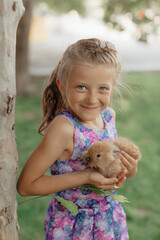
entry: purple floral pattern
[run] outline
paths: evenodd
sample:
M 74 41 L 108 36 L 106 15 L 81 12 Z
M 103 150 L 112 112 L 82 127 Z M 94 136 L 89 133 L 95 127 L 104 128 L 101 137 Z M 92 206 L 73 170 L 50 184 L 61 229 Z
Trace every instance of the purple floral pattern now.
M 76 188 L 62 191 L 56 194 L 59 196 L 72 201 L 79 207 L 79 213 L 74 217 L 69 210 L 65 208 L 54 198 L 52 198 L 45 216 L 45 240 L 94 240 L 129 240 L 127 229 L 126 216 L 122 207 L 119 202 L 113 200 L 110 196 L 98 195 L 89 190 Z M 68 111 L 64 111 L 60 114 L 69 119 L 74 124 L 75 137 L 75 145 L 72 157 L 67 162 L 59 162 L 58 160 L 50 167 L 52 175 L 82 170 L 88 167 L 81 161 L 81 153 L 89 148 L 96 140 L 112 140 L 117 137 L 117 133 L 114 120 L 109 110 L 105 109 L 101 114 L 105 124 L 105 129 L 101 130 L 96 130 L 90 129 L 85 126 Z

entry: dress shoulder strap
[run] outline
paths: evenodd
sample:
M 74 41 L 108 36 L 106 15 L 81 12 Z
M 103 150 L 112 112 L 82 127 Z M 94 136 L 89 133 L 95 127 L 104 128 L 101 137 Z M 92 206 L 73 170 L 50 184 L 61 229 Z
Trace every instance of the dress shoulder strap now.
M 103 119 L 107 122 L 110 122 L 113 117 L 110 111 L 106 108 L 106 109 L 103 110 L 101 114 Z

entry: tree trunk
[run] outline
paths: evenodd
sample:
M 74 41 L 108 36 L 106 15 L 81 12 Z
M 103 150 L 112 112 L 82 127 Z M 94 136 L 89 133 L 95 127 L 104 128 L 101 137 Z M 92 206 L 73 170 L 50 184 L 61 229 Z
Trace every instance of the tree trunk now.
M 15 139 L 15 118 L 14 116 L 16 91 L 15 76 L 15 58 L 16 36 L 16 32 L 18 23 L 21 17 L 24 10 L 22 0 L 0 0 L 0 240 L 17 240 L 18 238 L 17 227 L 18 229 L 17 216 L 16 186 L 16 175 L 18 166 L 18 162 L 17 149 Z
M 19 95 L 27 92 L 27 88 L 29 84 L 30 80 L 29 70 L 28 57 L 29 43 L 28 45 L 29 32 L 32 14 L 32 9 L 34 0 L 23 0 L 23 4 L 25 8 L 25 12 L 19 23 L 17 31 L 17 36 L 16 55 L 16 76 L 17 94 Z

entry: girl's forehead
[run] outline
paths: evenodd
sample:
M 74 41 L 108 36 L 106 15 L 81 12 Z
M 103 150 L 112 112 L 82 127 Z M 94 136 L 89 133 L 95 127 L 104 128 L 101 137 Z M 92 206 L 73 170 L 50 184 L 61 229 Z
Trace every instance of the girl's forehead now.
M 108 65 L 104 64 L 100 64 L 96 65 L 76 65 L 73 67 L 72 68 L 69 75 L 69 79 L 67 80 L 71 81 L 82 80 L 82 78 L 85 82 L 85 80 L 98 78 L 100 81 L 101 79 L 104 80 L 111 79 L 115 73 L 115 72 L 114 68 Z

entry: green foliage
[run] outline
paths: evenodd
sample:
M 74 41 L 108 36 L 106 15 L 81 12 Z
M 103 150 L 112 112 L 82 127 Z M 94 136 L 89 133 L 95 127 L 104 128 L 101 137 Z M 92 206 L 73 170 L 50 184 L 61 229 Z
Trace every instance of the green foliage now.
M 71 215 L 77 215 L 79 211 L 78 210 L 78 206 L 71 201 L 69 200 L 65 200 L 64 198 L 54 195 L 52 196 L 58 200 L 56 201 L 58 201 L 66 208 L 73 214 Z
M 68 12 L 72 10 L 75 10 L 80 14 L 84 16 L 86 12 L 85 9 L 85 7 L 84 0 L 64 0 L 66 1 L 62 0 L 45 0 L 47 1 L 41 0 L 37 0 L 37 3 L 44 2 L 52 9 L 57 12 L 60 13 L 64 13 Z
M 18 203 L 19 206 L 24 203 L 27 203 L 31 201 L 36 200 L 43 197 L 50 196 L 51 196 L 58 200 L 57 201 L 61 203 L 62 207 L 63 206 L 71 212 L 73 216 L 78 214 L 79 212 L 78 207 L 73 201 L 64 199 L 64 198 L 54 194 L 49 194 L 51 195 L 37 196 L 32 198 L 26 199 L 28 200 L 23 200 L 19 202 Z M 91 190 L 93 192 L 98 194 L 99 195 L 103 195 L 110 196 L 116 201 L 118 201 L 122 203 L 127 202 L 129 201 L 122 195 L 113 194 L 113 192 L 112 191 L 108 191 L 94 187 L 94 186 L 86 184 L 87 185 L 84 185 L 77 187 L 83 190 Z M 76 189 L 76 188 L 72 188 L 72 189 Z
M 86 185 L 79 186 L 78 188 L 84 189 L 88 189 L 99 195 L 104 195 L 109 196 L 109 194 L 112 198 L 113 199 L 116 201 L 118 201 L 122 203 L 128 202 L 127 198 L 122 195 L 115 194 L 111 191 L 108 191 L 94 187 L 94 186 L 86 184 Z
M 135 37 L 139 40 L 143 41 L 147 41 L 147 36 L 150 34 L 156 34 L 157 29 L 160 25 L 160 20 L 156 21 L 155 19 L 160 16 L 160 0 L 151 0 L 153 1 L 147 0 L 143 1 L 135 0 L 129 0 L 131 1 L 125 0 L 103 0 L 103 7 L 105 12 L 104 16 L 104 20 L 107 24 L 108 22 L 112 23 L 114 28 L 118 30 L 124 30 L 124 26 L 121 23 L 117 17 L 119 15 L 123 15 L 127 14 L 127 15 L 136 25 L 139 32 L 139 34 Z M 152 14 L 147 14 L 148 9 L 151 13 Z
M 91 190 L 93 192 L 98 194 L 99 195 L 104 195 L 108 196 L 110 195 L 113 199 L 122 203 L 127 202 L 129 201 L 125 198 L 125 197 L 121 195 L 113 194 L 112 191 L 108 191 L 101 189 L 99 189 L 91 185 L 86 184 L 86 185 L 79 186 L 78 188 L 86 190 Z M 76 204 L 69 200 L 65 200 L 64 198 L 57 196 L 54 193 L 53 197 L 57 199 L 60 203 L 72 213 L 72 215 L 77 215 L 79 213 L 78 208 L 78 206 Z
M 123 92 L 124 98 L 114 102 L 114 105 L 117 115 L 116 123 L 119 136 L 126 136 L 135 142 L 140 148 L 142 155 L 142 160 L 139 162 L 138 171 L 135 177 L 128 179 L 119 191 L 131 202 L 128 204 L 123 204 L 123 207 L 126 213 L 130 239 L 143 240 L 160 240 L 160 235 L 159 231 L 160 223 L 159 215 L 160 211 L 159 198 L 160 194 L 159 181 L 160 177 L 159 162 L 160 149 L 159 147 L 160 137 L 159 130 L 160 116 L 159 112 L 160 100 L 160 80 L 159 82 L 160 74 L 156 73 L 129 73 L 125 77 L 130 84 L 132 89 L 130 94 L 124 93 Z M 33 150 L 40 141 L 42 137 L 36 132 L 41 120 L 41 98 L 31 97 L 25 97 L 17 98 L 16 109 L 16 134 L 19 157 L 19 166 L 18 175 Z M 21 240 L 36 240 L 43 239 L 43 225 L 45 213 L 52 196 L 47 196 L 33 201 L 29 201 L 25 204 L 18 205 L 18 220 L 20 225 L 19 238 Z M 18 203 L 24 199 L 17 194 Z M 30 199 L 28 196 L 26 199 Z

